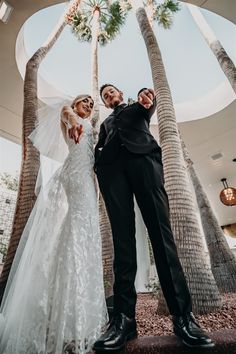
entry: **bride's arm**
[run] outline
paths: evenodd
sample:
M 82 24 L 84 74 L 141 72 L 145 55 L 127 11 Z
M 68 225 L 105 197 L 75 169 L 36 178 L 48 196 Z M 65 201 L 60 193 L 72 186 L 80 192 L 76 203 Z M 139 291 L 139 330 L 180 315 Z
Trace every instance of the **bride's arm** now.
M 61 115 L 61 121 L 66 125 L 74 126 L 77 125 L 77 115 L 70 106 L 65 106 L 62 108 Z
M 66 136 L 66 132 L 68 128 L 69 137 L 75 141 L 75 143 L 79 143 L 80 138 L 83 131 L 83 126 L 78 124 L 78 120 L 77 122 L 78 117 L 71 107 L 69 106 L 65 106 L 62 108 L 61 115 L 61 128 L 63 133 L 64 139 Z

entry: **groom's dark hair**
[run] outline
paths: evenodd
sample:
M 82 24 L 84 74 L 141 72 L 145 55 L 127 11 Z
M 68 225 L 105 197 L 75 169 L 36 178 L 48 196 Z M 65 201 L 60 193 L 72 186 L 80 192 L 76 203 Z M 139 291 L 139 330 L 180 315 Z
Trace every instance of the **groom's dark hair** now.
M 102 95 L 103 90 L 107 87 L 110 86 L 117 90 L 118 91 L 120 91 L 120 89 L 119 89 L 115 86 L 112 84 L 107 83 L 103 85 L 102 85 L 100 89 L 100 96 L 103 102 L 104 102 Z

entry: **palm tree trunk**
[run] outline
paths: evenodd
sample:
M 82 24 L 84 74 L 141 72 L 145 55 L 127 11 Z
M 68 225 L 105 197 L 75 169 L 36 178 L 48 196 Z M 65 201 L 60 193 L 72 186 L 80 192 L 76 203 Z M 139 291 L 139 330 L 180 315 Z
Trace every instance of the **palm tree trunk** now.
M 100 119 L 99 114 L 99 97 L 98 76 L 98 44 L 99 28 L 100 14 L 100 10 L 99 8 L 95 8 L 93 15 L 92 33 L 91 54 L 92 77 L 92 94 L 94 101 L 94 110 L 92 120 L 92 125 L 94 129 L 94 136 L 96 142 L 98 138 L 99 122 Z
M 112 233 L 109 219 L 107 213 L 105 204 L 101 193 L 99 193 L 99 214 L 100 228 L 102 243 L 102 251 L 103 267 L 104 277 L 105 293 L 106 297 L 112 296 L 113 292 L 113 246 Z M 93 131 L 94 137 L 95 142 L 97 142 L 100 123 L 99 97 L 98 76 L 98 40 L 99 32 L 100 10 L 99 8 L 95 8 L 93 16 L 92 33 L 91 53 L 92 71 L 92 94 L 94 101 L 94 110 L 92 120 Z
M 211 268 L 219 290 L 223 293 L 232 292 L 236 292 L 236 258 L 230 249 L 223 232 L 212 209 L 207 196 L 197 175 L 184 142 L 181 140 L 185 160 L 192 181 L 196 196 L 198 206 L 200 213 L 203 228 L 210 256 Z
M 103 266 L 104 278 L 105 294 L 107 298 L 113 294 L 113 283 L 114 279 L 113 268 L 113 259 L 114 255 L 113 246 L 112 233 L 110 224 L 105 205 L 104 201 L 101 194 L 100 192 L 99 197 L 99 218 L 100 228 L 102 243 L 102 250 Z
M 40 163 L 39 156 L 39 152 L 34 147 L 28 137 L 35 127 L 37 120 L 38 101 L 37 92 L 37 76 L 39 67 L 42 61 L 55 43 L 66 25 L 65 18 L 65 14 L 63 14 L 52 32 L 45 43 L 37 50 L 27 63 L 24 84 L 24 99 L 22 129 L 22 160 L 19 184 L 18 193 L 12 231 L 8 249 L 0 280 L 0 301 L 3 295 L 14 257 L 24 228 L 35 202 L 36 198 L 34 191 Z M 80 1 L 74 0 L 69 6 L 79 5 Z
M 202 34 L 207 43 L 216 57 L 225 75 L 229 81 L 235 93 L 236 93 L 236 69 L 234 64 L 219 41 L 215 36 L 212 30 L 206 21 L 200 10 L 195 6 L 187 4 L 187 6 L 195 22 Z
M 174 234 L 179 256 L 183 267 L 193 300 L 193 308 L 196 313 L 206 313 L 212 311 L 220 306 L 220 295 L 210 268 L 210 265 L 206 262 L 203 243 L 199 225 L 195 211 L 195 207 L 190 188 L 183 157 L 171 95 L 160 51 L 154 34 L 149 23 L 145 10 L 142 7 L 137 9 L 136 15 L 147 49 L 151 67 L 155 91 L 157 94 L 157 113 L 159 126 L 160 142 L 162 148 L 165 179 L 165 187 L 169 197 L 171 222 L 172 228 Z

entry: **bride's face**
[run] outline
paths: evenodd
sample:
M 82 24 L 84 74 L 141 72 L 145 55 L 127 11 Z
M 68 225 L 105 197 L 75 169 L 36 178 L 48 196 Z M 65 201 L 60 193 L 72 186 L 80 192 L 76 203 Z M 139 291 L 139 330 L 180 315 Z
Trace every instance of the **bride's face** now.
M 74 109 L 78 114 L 80 117 L 84 119 L 89 117 L 91 114 L 94 104 L 94 103 L 91 97 L 87 97 L 82 100 L 78 102 L 75 103 Z

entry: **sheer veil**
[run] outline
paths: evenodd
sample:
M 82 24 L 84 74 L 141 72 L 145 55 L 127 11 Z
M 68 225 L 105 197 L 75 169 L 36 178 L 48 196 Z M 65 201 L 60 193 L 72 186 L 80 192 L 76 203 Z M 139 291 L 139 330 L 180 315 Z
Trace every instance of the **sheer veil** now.
M 60 182 L 59 178 L 61 167 L 68 153 L 68 148 L 61 131 L 60 122 L 60 113 L 63 106 L 68 105 L 70 106 L 73 99 L 72 97 L 53 97 L 44 99 L 45 105 L 38 110 L 38 122 L 34 131 L 30 134 L 29 138 L 40 153 L 40 167 L 36 184 L 35 191 L 37 199 L 21 237 L 19 245 L 12 265 L 0 310 L 4 314 L 11 301 L 11 296 L 16 286 L 23 286 L 25 278 L 20 278 L 23 274 L 22 269 L 30 269 L 33 258 L 34 250 L 45 252 L 49 252 L 55 241 L 53 238 L 50 238 L 50 234 L 55 234 L 55 230 L 59 228 L 62 220 L 66 213 L 67 207 L 66 197 Z M 48 237 L 48 249 L 41 249 L 39 241 Z M 47 225 L 54 225 L 54 230 L 50 230 Z M 49 223 L 52 218 L 55 222 Z M 43 241 L 41 246 L 45 245 Z

